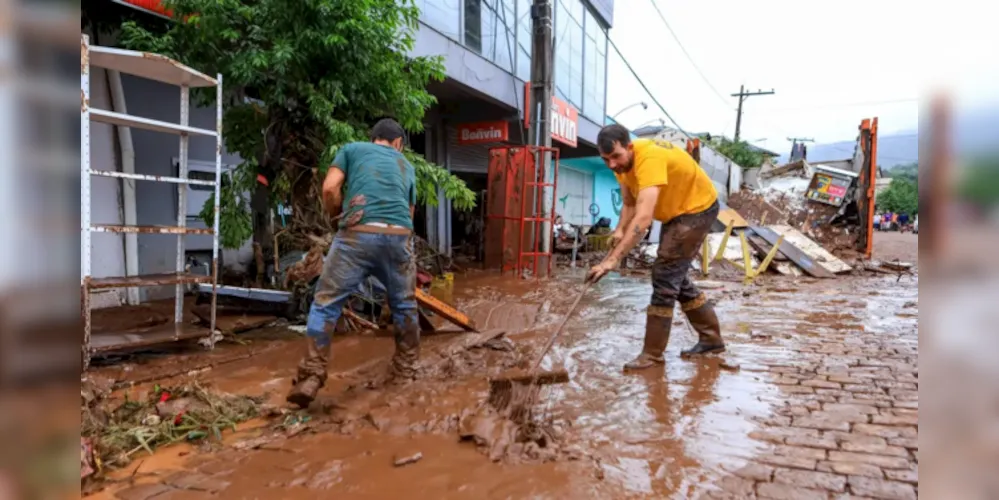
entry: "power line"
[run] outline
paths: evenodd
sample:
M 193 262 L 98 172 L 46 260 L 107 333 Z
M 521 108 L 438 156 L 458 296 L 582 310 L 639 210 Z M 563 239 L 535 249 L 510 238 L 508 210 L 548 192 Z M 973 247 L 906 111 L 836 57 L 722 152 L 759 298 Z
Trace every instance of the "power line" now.
M 702 79 L 725 106 L 731 108 L 731 104 L 729 103 L 728 99 L 723 96 L 708 79 L 704 73 L 696 63 L 676 34 L 670 25 L 654 0 L 650 0 L 650 2 L 669 32 L 680 48 L 683 53 Z
M 645 91 L 653 102 L 677 129 L 680 132 L 689 139 L 692 138 L 677 122 L 666 110 L 664 106 L 659 102 L 639 76 L 612 39 L 608 35 L 608 42 L 624 63 L 627 68 Z

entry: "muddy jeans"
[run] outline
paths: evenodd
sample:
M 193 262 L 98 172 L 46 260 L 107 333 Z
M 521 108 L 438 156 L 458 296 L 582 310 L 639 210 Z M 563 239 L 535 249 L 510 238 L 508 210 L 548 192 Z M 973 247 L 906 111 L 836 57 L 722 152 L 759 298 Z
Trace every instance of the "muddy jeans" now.
M 415 357 L 419 343 L 419 332 L 415 291 L 416 268 L 413 256 L 413 242 L 410 235 L 374 233 L 346 230 L 341 230 L 335 237 L 324 264 L 307 322 L 307 333 L 321 353 L 310 353 L 309 358 L 303 361 L 302 368 L 325 379 L 325 354 L 328 350 L 332 334 L 349 297 L 358 291 L 360 284 L 370 276 L 377 278 L 385 287 L 396 335 L 397 356 Z
M 719 213 L 719 206 L 717 202 L 701 213 L 678 216 L 662 225 L 657 256 L 652 269 L 652 280 L 653 290 L 649 308 L 650 314 L 657 311 L 663 312 L 662 316 L 672 316 L 672 310 L 678 300 L 684 310 L 697 308 L 704 299 L 702 294 L 688 277 L 691 264 Z

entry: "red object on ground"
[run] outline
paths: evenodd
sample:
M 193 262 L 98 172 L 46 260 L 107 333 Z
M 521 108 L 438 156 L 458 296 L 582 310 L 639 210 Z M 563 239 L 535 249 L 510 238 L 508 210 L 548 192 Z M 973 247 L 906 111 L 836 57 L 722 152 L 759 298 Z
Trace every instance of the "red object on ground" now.
M 424 271 L 417 271 L 417 284 L 421 287 L 431 283 L 432 281 L 432 276 Z
M 179 425 L 181 422 L 182 417 L 186 412 L 186 410 L 178 413 L 175 417 L 173 421 L 173 425 Z
M 262 174 L 258 174 L 257 179 L 257 181 L 265 186 L 269 186 L 269 183 L 266 177 Z
M 158 402 L 161 403 L 167 401 L 171 396 L 171 394 L 167 391 L 162 391 Z

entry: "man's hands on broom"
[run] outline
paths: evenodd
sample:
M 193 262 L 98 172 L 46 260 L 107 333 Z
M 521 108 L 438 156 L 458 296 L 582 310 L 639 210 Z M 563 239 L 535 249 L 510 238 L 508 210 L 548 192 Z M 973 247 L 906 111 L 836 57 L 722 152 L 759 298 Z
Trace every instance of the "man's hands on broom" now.
M 587 273 L 585 280 L 585 282 L 590 284 L 598 282 L 601 279 L 608 273 L 618 267 L 620 263 L 618 259 L 611 256 L 609 256 L 600 263 L 590 268 Z

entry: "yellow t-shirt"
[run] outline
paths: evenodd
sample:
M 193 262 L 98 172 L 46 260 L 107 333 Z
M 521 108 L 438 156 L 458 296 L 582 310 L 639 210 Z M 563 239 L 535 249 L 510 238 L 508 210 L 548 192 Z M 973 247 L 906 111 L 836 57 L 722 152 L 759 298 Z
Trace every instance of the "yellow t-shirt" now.
M 646 139 L 638 139 L 631 142 L 634 146 L 634 167 L 626 174 L 614 174 L 619 184 L 627 189 L 632 196 L 637 199 L 640 190 L 647 187 L 660 186 L 660 191 L 654 212 L 654 219 L 665 223 L 680 215 L 699 213 L 711 207 L 717 199 L 717 192 L 711 180 L 704 171 L 686 151 L 669 143 L 659 143 Z

